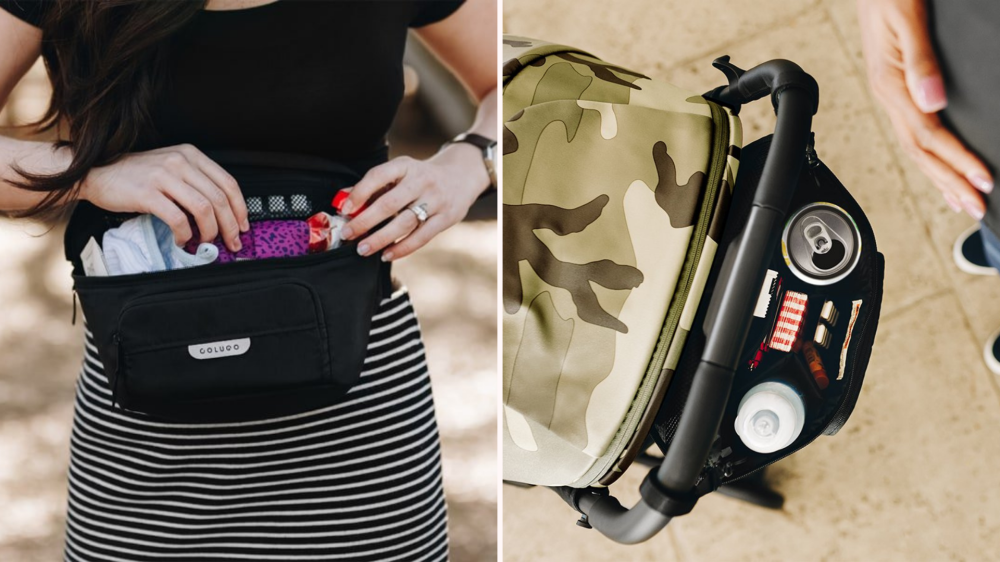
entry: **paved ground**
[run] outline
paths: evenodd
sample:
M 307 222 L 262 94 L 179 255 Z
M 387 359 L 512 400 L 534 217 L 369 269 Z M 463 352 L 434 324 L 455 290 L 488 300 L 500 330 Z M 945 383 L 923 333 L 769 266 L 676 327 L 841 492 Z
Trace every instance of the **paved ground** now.
M 682 0 L 646 0 L 614 4 L 598 0 L 504 1 L 504 31 L 579 46 L 612 61 L 699 92 L 723 83 L 710 60 L 727 53 L 743 68 L 776 57 L 793 59 L 815 76 L 821 88 L 821 110 L 814 123 L 819 154 L 853 192 L 869 216 L 887 263 L 882 321 L 864 391 L 851 420 L 836 438 L 823 438 L 772 469 L 769 480 L 788 497 L 783 512 L 766 511 L 715 495 L 704 499 L 692 514 L 676 521 L 656 539 L 637 547 L 618 547 L 573 524 L 574 516 L 554 495 L 542 490 L 504 489 L 504 560 L 969 560 L 1000 559 L 1000 387 L 980 361 L 981 342 L 1000 324 L 1000 279 L 973 278 L 960 273 L 950 259 L 951 242 L 972 220 L 951 212 L 934 189 L 906 160 L 865 86 L 853 0 L 791 2 L 776 0 L 693 2 Z M 746 143 L 770 132 L 774 117 L 767 102 L 758 102 L 743 111 Z M 638 469 L 616 489 L 631 502 L 643 469 Z
M 43 226 L 0 220 L 0 507 L 0 562 L 52 562 L 60 559 L 65 511 L 66 473 L 74 383 L 82 353 L 81 327 L 71 327 L 71 295 L 69 271 L 62 256 L 61 230 L 46 233 Z M 400 262 L 395 272 L 409 287 L 425 334 L 444 451 L 444 467 L 453 559 L 469 561 L 495 560 L 497 543 L 496 399 L 497 251 L 495 219 L 463 223 L 444 233 L 415 255 Z M 9 109 L 20 119 L 43 111 L 47 89 L 39 67 L 18 90 Z M 399 151 L 423 157 L 444 139 L 396 131 L 394 147 Z M 398 118 L 402 129 L 426 131 L 421 109 L 408 102 Z M 490 199 L 474 215 L 490 217 Z

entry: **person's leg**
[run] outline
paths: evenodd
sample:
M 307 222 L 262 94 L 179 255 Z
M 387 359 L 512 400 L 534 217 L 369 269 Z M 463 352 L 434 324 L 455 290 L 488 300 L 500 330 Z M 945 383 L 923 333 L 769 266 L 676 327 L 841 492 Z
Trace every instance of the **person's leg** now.
M 968 274 L 994 276 L 999 273 L 995 266 L 1000 263 L 995 260 L 991 263 L 987 257 L 987 244 L 983 236 L 983 232 L 987 231 L 988 227 L 980 223 L 969 228 L 960 235 L 953 245 L 953 258 L 955 263 L 960 270 Z M 992 252 L 1000 259 L 1000 251 L 994 243 Z
M 979 229 L 985 261 L 988 265 L 998 271 L 1000 271 L 1000 239 L 986 225 L 981 224 Z
M 993 268 L 1000 270 L 1000 239 L 984 223 L 979 229 L 985 261 Z M 983 352 L 984 362 L 993 373 L 1000 376 L 1000 330 L 998 330 L 985 341 Z

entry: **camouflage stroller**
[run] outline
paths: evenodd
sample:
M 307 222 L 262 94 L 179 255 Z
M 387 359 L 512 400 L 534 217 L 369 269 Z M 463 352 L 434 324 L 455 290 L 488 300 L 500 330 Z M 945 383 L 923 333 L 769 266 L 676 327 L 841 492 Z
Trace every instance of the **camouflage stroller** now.
M 869 359 L 881 302 L 883 262 L 864 212 L 816 155 L 809 127 L 819 102 L 816 82 L 793 63 L 777 59 L 743 72 L 724 57 L 714 62 L 730 82 L 701 96 L 604 62 L 580 50 L 526 38 L 504 36 L 503 283 L 503 457 L 505 482 L 550 487 L 583 516 L 578 523 L 626 544 L 648 540 L 674 517 L 689 512 L 699 497 L 718 489 L 731 490 L 823 434 L 836 434 L 855 406 Z M 741 418 L 743 404 L 763 383 L 793 385 L 802 406 L 795 428 L 767 417 Z M 742 148 L 739 107 L 769 94 L 777 115 L 775 134 Z M 642 500 L 628 510 L 610 495 L 607 487 L 637 460 L 653 466 L 641 487 Z M 775 451 L 753 446 L 754 431 L 768 438 L 780 430 L 789 440 Z M 665 454 L 661 459 L 644 452 L 655 444 Z

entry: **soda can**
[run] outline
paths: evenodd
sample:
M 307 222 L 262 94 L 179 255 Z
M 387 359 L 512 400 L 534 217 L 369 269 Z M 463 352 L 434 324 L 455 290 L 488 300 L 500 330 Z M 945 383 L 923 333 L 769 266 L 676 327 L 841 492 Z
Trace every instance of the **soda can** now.
M 831 285 L 845 278 L 858 263 L 861 252 L 860 232 L 853 218 L 842 208 L 831 203 L 819 202 L 807 205 L 800 209 L 788 220 L 782 235 L 782 251 L 785 263 L 797 278 L 814 285 Z

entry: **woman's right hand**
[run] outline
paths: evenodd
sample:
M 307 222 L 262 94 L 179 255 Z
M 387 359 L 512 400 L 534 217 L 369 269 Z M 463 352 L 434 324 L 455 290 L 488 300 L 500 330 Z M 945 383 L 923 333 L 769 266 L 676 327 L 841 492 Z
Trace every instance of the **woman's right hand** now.
M 193 146 L 185 144 L 127 155 L 113 164 L 91 170 L 81 187 L 80 198 L 108 211 L 144 213 L 155 215 L 171 227 L 178 245 L 182 246 L 194 236 L 187 216 L 194 217 L 202 242 L 210 242 L 220 235 L 230 250 L 237 253 L 242 247 L 238 234 L 249 230 L 248 212 L 239 186 L 231 175 Z
M 990 193 L 993 188 L 993 180 L 989 171 L 975 154 L 942 124 L 937 114 L 947 103 L 942 77 L 929 35 L 925 0 L 858 0 L 858 13 L 869 80 L 874 94 L 889 116 L 900 143 L 916 164 L 933 182 L 949 205 L 957 212 L 962 209 L 977 220 L 983 218 L 985 206 L 981 193 Z

